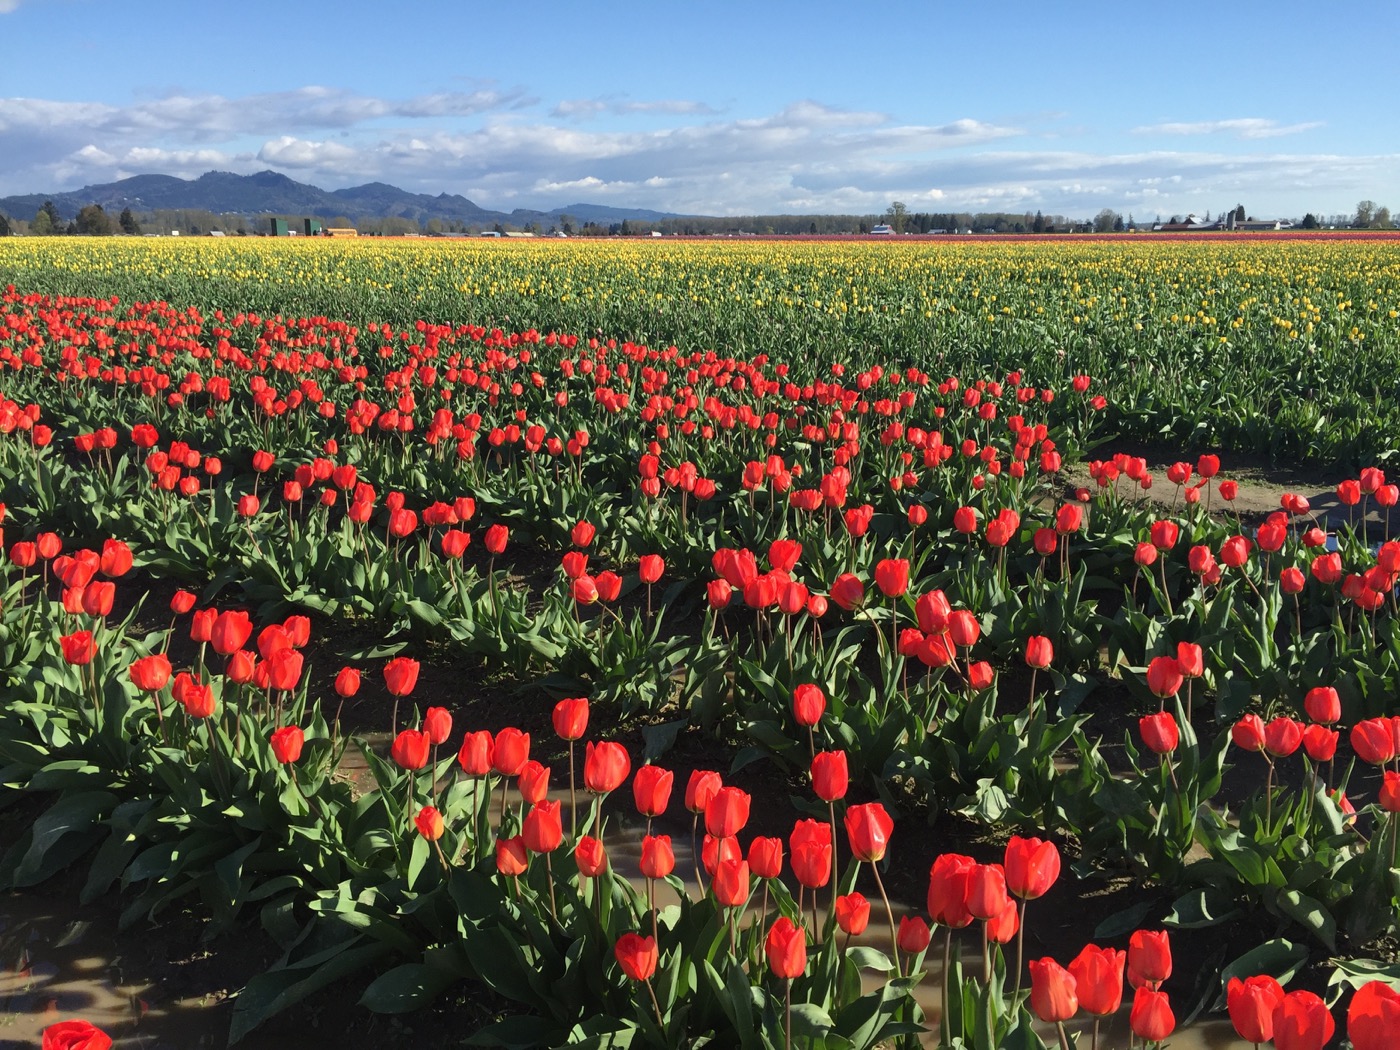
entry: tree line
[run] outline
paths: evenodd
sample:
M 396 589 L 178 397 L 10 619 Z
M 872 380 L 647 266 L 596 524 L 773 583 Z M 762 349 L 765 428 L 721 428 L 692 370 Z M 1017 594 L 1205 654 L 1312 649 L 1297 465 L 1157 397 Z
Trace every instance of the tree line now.
M 991 212 L 910 212 L 902 202 L 895 201 L 883 215 L 772 215 L 676 217 L 652 221 L 625 220 L 619 223 L 578 222 L 565 214 L 554 224 L 531 223 L 522 228 L 526 232 L 584 237 L 667 235 L 700 236 L 749 235 L 798 235 L 819 236 L 869 234 L 877 225 L 887 225 L 897 234 L 980 233 L 1013 234 L 1126 232 L 1139 228 L 1134 218 L 1105 207 L 1092 220 L 1076 220 L 1059 214 Z M 292 229 L 300 228 L 303 216 L 248 216 L 195 209 L 163 209 L 135 214 L 125 207 L 115 219 L 98 204 L 85 205 L 72 220 L 62 219 L 52 201 L 46 201 L 28 223 L 0 214 L 0 234 L 108 236 L 118 234 L 252 235 L 269 233 L 271 218 L 284 218 Z M 436 218 L 421 220 L 399 216 L 351 218 L 338 216 L 325 220 L 324 226 L 354 228 L 361 234 L 387 236 L 477 234 L 489 229 L 502 234 L 519 229 L 509 224 L 488 225 Z M 1330 228 L 1389 229 L 1394 227 L 1389 208 L 1364 199 L 1353 214 L 1306 214 L 1297 225 L 1304 229 Z M 1243 203 L 1220 214 L 1233 214 L 1237 222 L 1250 219 Z M 1169 221 L 1177 224 L 1183 218 L 1175 214 Z

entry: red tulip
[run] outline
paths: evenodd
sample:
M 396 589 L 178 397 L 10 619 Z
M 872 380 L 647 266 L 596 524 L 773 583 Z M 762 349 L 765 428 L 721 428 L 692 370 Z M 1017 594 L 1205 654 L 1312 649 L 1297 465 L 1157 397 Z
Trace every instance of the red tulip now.
M 452 722 L 452 715 L 447 709 L 440 707 L 429 707 L 423 717 L 423 730 L 428 733 L 431 742 L 435 747 L 443 744 L 451 736 Z
M 1148 931 L 1140 930 L 1133 933 L 1130 939 L 1127 960 L 1129 982 L 1135 988 L 1144 985 L 1155 986 L 1168 979 L 1172 972 L 1172 958 L 1167 931 Z
M 581 548 L 588 547 L 592 542 L 596 534 L 596 527 L 586 521 L 579 521 L 571 528 L 571 540 L 574 545 Z
M 489 527 L 486 531 L 484 539 L 484 544 L 489 552 L 493 555 L 500 555 L 506 548 L 508 537 L 508 528 L 500 523 Z
M 88 631 L 79 631 L 68 635 L 60 637 L 61 652 L 66 663 L 77 666 L 88 665 L 95 654 L 95 647 L 92 632 Z
M 801 927 L 796 925 L 786 916 L 780 916 L 771 927 L 765 940 L 765 953 L 770 970 L 779 979 L 793 979 L 802 975 L 806 967 L 806 952 L 805 933 Z
M 458 754 L 458 762 L 467 774 L 473 776 L 484 776 L 492 771 L 494 760 L 494 740 L 490 731 L 481 731 L 467 733 Z
M 1056 531 L 1061 535 L 1070 535 L 1079 531 L 1082 525 L 1083 517 L 1082 508 L 1077 504 L 1063 504 L 1058 510 L 1056 516 Z
M 361 676 L 359 671 L 351 667 L 343 667 L 337 674 L 334 684 L 335 692 L 343 698 L 353 697 L 358 692 L 361 681 Z
M 876 802 L 848 807 L 844 816 L 844 822 L 852 855 L 859 861 L 876 863 L 884 857 L 893 828 L 893 822 L 881 804 Z
M 1253 714 L 1248 714 L 1237 721 L 1231 730 L 1232 740 L 1235 745 L 1247 751 L 1263 751 L 1265 744 L 1265 727 L 1260 716 Z
M 617 600 L 621 592 L 622 580 L 617 574 L 611 571 L 603 571 L 593 578 L 594 587 L 600 601 L 611 603 Z
M 526 814 L 523 823 L 521 836 L 527 849 L 536 853 L 551 853 L 560 846 L 563 837 L 560 811 L 561 805 L 559 800 L 554 801 L 542 801 L 532 806 Z
M 715 795 L 723 785 L 719 772 L 708 770 L 693 770 L 688 780 L 685 795 L 685 806 L 687 810 L 696 815 L 704 813 Z
M 1162 755 L 1174 752 L 1179 744 L 1179 730 L 1175 717 L 1169 712 L 1163 711 L 1140 718 L 1140 732 L 1145 746 L 1155 754 Z
M 303 653 L 291 648 L 283 648 L 274 651 L 266 661 L 269 673 L 269 685 L 273 690 L 290 691 L 295 689 L 300 679 L 304 664 Z
M 967 669 L 968 684 L 972 690 L 979 691 L 989 688 L 994 680 L 994 671 L 990 663 L 983 661 L 970 663 Z
M 1299 722 L 1285 716 L 1273 718 L 1265 727 L 1265 749 L 1272 755 L 1279 757 L 1286 757 L 1293 754 L 1301 744 L 1303 727 Z
M 750 871 L 748 863 L 743 860 L 722 860 L 716 865 L 711 884 L 711 889 L 718 904 L 724 907 L 741 907 L 747 904 L 750 890 Z
M 781 838 L 760 836 L 753 839 L 749 846 L 748 857 L 749 869 L 755 877 L 770 879 L 780 877 L 783 864 L 783 842 Z
M 555 732 L 563 740 L 574 741 L 582 738 L 586 731 L 589 713 L 589 701 L 585 698 L 567 698 L 559 701 L 554 707 L 552 717 Z
M 1036 838 L 1023 838 L 1013 835 L 1007 843 L 1004 860 L 1005 884 L 1010 893 L 1025 900 L 1037 899 L 1045 894 L 1057 880 L 1060 873 L 1061 861 L 1058 849 L 1054 843 Z
M 43 1030 L 40 1050 L 108 1050 L 112 1045 L 112 1039 L 103 1032 L 85 1020 L 67 1020 L 50 1025 Z
M 1381 981 L 1376 980 L 1363 985 L 1353 997 L 1348 1011 L 1347 1034 L 1355 1050 L 1391 1050 L 1394 1044 L 1396 1033 L 1400 1031 L 1400 992 Z
M 1305 697 L 1304 706 L 1308 717 L 1317 723 L 1332 724 L 1341 719 L 1341 707 L 1339 694 L 1335 688 L 1320 686 L 1309 690 Z
M 975 644 L 980 637 L 981 630 L 979 622 L 974 614 L 967 610 L 960 609 L 952 612 L 948 619 L 948 632 L 955 645 L 965 648 L 969 648 Z
M 598 877 L 608 869 L 608 859 L 603 842 L 597 838 L 585 835 L 580 837 L 575 847 L 574 856 L 581 875 L 591 878 Z
M 1376 765 L 1382 765 L 1388 762 L 1395 756 L 1396 748 L 1394 737 L 1387 718 L 1374 718 L 1359 722 L 1351 729 L 1350 740 L 1354 751 L 1363 761 Z
M 1026 665 L 1038 670 L 1044 670 L 1049 668 L 1053 662 L 1054 656 L 1053 644 L 1048 638 L 1041 636 L 1031 636 L 1027 641 L 1025 653 L 1025 661 Z
M 701 852 L 702 865 L 707 873 L 713 875 L 721 862 L 741 859 L 744 855 L 736 837 L 717 837 L 706 834 L 703 838 Z
M 830 597 L 842 610 L 853 611 L 864 600 L 864 585 L 858 577 L 849 573 L 843 573 L 834 579 L 830 588 Z
M 968 907 L 971 871 L 978 865 L 973 858 L 956 854 L 943 854 L 936 858 L 931 867 L 927 901 L 929 913 L 936 923 L 954 929 L 964 928 L 972 922 L 973 917 Z
M 874 572 L 876 584 L 885 596 L 893 598 L 903 595 L 908 589 L 910 565 L 906 559 L 884 559 L 876 564 Z
M 1159 1042 L 1167 1038 L 1175 1029 L 1176 1021 L 1166 993 L 1142 985 L 1136 991 L 1130 1015 L 1130 1026 L 1133 1033 L 1144 1041 Z
M 974 918 L 985 921 L 996 918 L 1006 906 L 1008 899 L 1004 868 L 998 864 L 977 864 L 968 873 L 968 908 Z
M 129 667 L 129 676 L 136 687 L 145 692 L 157 692 L 165 686 L 172 672 L 170 662 L 164 654 L 155 654 L 135 660 Z
M 618 788 L 626 779 L 631 769 L 630 758 L 625 747 L 617 742 L 601 742 L 596 744 L 590 741 L 587 745 L 584 767 L 584 782 L 588 791 L 597 794 L 606 794 Z
M 734 786 L 724 786 L 715 791 L 704 811 L 705 826 L 707 833 L 718 838 L 734 837 L 747 824 L 750 814 L 751 796 L 746 792 Z
M 184 708 L 190 717 L 198 719 L 211 717 L 215 713 L 216 703 L 212 689 L 208 684 L 198 682 L 190 676 L 183 674 L 179 677 L 186 679 L 185 685 L 176 698 Z
M 1189 642 L 1179 642 L 1177 646 L 1176 663 L 1183 678 L 1194 679 L 1202 677 L 1204 673 L 1204 652 L 1200 645 Z
M 896 941 L 899 950 L 910 955 L 915 955 L 927 949 L 931 939 L 931 934 L 928 924 L 919 916 L 903 916 L 900 921 Z
M 640 870 L 643 876 L 649 879 L 660 879 L 668 876 L 674 871 L 675 861 L 670 835 L 647 835 L 642 839 L 640 862 Z
M 100 568 L 101 573 L 111 578 L 116 578 L 126 574 L 132 568 L 133 560 L 133 555 L 127 544 L 117 539 L 108 539 L 104 541 L 101 555 Z
M 824 801 L 832 802 L 845 797 L 849 782 L 846 751 L 831 751 L 816 753 L 811 764 L 811 776 L 815 794 Z
M 838 926 L 844 933 L 855 936 L 863 933 L 868 924 L 870 912 L 870 902 L 860 893 L 854 892 L 850 894 L 838 897 L 836 901 L 836 917 Z
M 805 683 L 794 688 L 793 699 L 794 718 L 799 725 L 811 727 L 819 723 L 826 709 L 826 696 L 818 685 Z
M 295 763 L 299 758 L 303 749 L 304 739 L 303 730 L 297 726 L 284 726 L 272 731 L 270 738 L 270 746 L 276 760 L 282 764 L 288 764 Z
M 1304 730 L 1302 740 L 1304 749 L 1310 759 L 1315 762 L 1325 762 L 1333 760 L 1339 736 L 1338 732 L 1320 724 L 1311 724 Z
M 497 733 L 494 740 L 492 754 L 493 771 L 507 777 L 517 776 L 529 757 L 530 743 L 530 736 L 515 727 L 505 727 Z
M 577 551 L 569 551 L 562 556 L 561 567 L 566 577 L 570 580 L 576 580 L 585 575 L 587 571 L 588 556 L 584 553 Z
M 1087 945 L 1069 966 L 1070 972 L 1074 975 L 1080 1004 L 1088 1013 L 1100 1016 L 1106 1016 L 1117 1011 L 1121 1004 L 1123 989 L 1123 976 L 1125 953 L 1120 950 L 1099 948 L 1093 945 Z
M 674 778 L 673 772 L 654 765 L 644 765 L 637 770 L 633 782 L 634 802 L 639 813 L 648 817 L 655 817 L 664 813 L 668 805 Z
M 445 829 L 444 819 L 440 811 L 435 806 L 425 805 L 414 818 L 414 823 L 420 835 L 429 842 L 434 842 L 441 838 Z
M 639 561 L 639 576 L 642 582 L 649 585 L 656 583 L 664 573 L 664 562 L 660 555 L 651 554 L 642 556 Z
M 1304 990 L 1297 990 L 1286 994 L 1274 1008 L 1273 1019 L 1273 1039 L 1276 1050 L 1320 1050 L 1334 1036 L 1335 1024 L 1325 1003 L 1314 993 Z
M 248 613 L 241 610 L 233 610 L 219 613 L 211 628 L 209 641 L 220 655 L 228 656 L 244 647 L 252 633 L 252 623 Z
M 1050 958 L 1046 957 L 1029 962 L 1031 981 L 1031 1007 L 1038 1018 L 1047 1023 L 1062 1022 L 1073 1018 L 1078 1009 L 1078 1002 L 1075 976 Z
M 789 539 L 780 539 L 772 542 L 769 548 L 769 564 L 772 569 L 790 573 L 792 572 L 801 556 L 803 550 L 802 546 L 798 541 Z
M 517 777 L 517 786 L 525 802 L 535 806 L 547 799 L 550 769 L 532 758 L 523 765 Z
M 647 981 L 655 972 L 660 957 L 655 940 L 649 936 L 642 936 L 631 931 L 620 936 L 615 946 L 615 958 L 626 976 L 635 981 Z
M 1177 695 L 1183 683 L 1184 679 L 1180 665 L 1175 657 L 1157 656 L 1150 661 L 1147 671 L 1147 684 L 1152 693 L 1162 699 Z
M 430 739 L 427 733 L 406 728 L 398 734 L 391 746 L 391 759 L 402 768 L 409 770 L 423 769 L 427 765 L 430 749 Z
M 405 657 L 396 657 L 387 664 L 384 670 L 386 686 L 391 695 L 402 697 L 410 694 L 416 685 L 420 666 L 418 661 Z
M 1383 777 L 1383 781 L 1378 793 L 1378 802 L 1382 809 L 1390 813 L 1400 813 L 1400 774 L 1390 770 L 1385 770 Z
M 1274 1033 L 1273 1021 L 1274 1011 L 1284 997 L 1283 988 L 1272 976 L 1258 975 L 1246 979 L 1230 978 L 1227 989 L 1227 1004 L 1229 1015 L 1237 1033 L 1247 1042 L 1264 1043 L 1272 1040 Z

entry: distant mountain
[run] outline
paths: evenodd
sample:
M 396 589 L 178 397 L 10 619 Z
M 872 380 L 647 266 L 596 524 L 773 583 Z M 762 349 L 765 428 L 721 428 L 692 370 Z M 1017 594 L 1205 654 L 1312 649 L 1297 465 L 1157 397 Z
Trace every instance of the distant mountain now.
M 474 225 L 556 223 L 564 215 L 576 222 L 615 223 L 628 220 L 645 222 L 680 217 L 671 213 L 581 203 L 545 211 L 517 209 L 509 213 L 488 210 L 459 195 L 415 194 L 381 182 L 327 192 L 270 170 L 246 176 L 212 170 L 191 181 L 160 174 L 140 175 L 109 184 L 93 185 L 76 191 L 45 194 L 29 194 L 0 198 L 0 212 L 25 220 L 33 216 L 46 200 L 52 200 L 61 218 L 72 219 L 83 206 L 95 203 L 114 214 L 128 207 L 134 212 L 189 209 L 254 217 L 262 215 L 300 215 L 324 219 L 342 216 L 352 219 L 400 217 L 420 222 L 436 219 Z

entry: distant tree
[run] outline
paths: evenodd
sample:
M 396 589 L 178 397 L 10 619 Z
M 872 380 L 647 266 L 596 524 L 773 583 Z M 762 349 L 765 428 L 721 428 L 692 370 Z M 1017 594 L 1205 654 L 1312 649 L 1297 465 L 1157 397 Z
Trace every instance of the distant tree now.
M 1377 205 L 1372 200 L 1363 200 L 1358 203 L 1353 225 L 1359 228 L 1368 228 L 1374 224 Z
M 815 236 L 818 232 L 817 223 L 814 221 L 809 224 L 809 233 Z
M 1125 227 L 1123 218 L 1121 215 L 1117 215 L 1114 222 L 1113 229 L 1114 232 L 1124 232 Z
M 1320 225 L 1317 218 L 1313 213 L 1309 212 L 1304 217 L 1301 224 L 1303 229 L 1317 229 Z
M 897 234 L 904 232 L 905 219 L 907 215 L 907 206 L 902 202 L 896 201 L 891 204 L 887 215 L 887 219 L 889 223 L 894 229 Z
M 1041 234 L 1045 232 L 1046 228 L 1046 221 L 1041 211 L 1037 209 L 1032 226 L 1032 231 L 1037 234 Z
M 91 204 L 81 208 L 75 221 L 76 234 L 92 236 L 110 236 L 114 234 L 116 227 L 111 218 L 99 204 Z
M 1243 204 L 1238 204 L 1234 211 L 1234 217 L 1236 222 L 1243 222 L 1247 220 L 1246 211 Z
M 10 236 L 12 231 L 7 217 L 2 213 L 0 213 L 0 236 Z
M 70 220 L 63 232 L 65 235 L 72 236 L 77 235 L 78 231 L 77 227 L 76 220 Z
M 1112 231 L 1116 223 L 1121 224 L 1121 215 L 1112 209 L 1104 208 L 1096 215 L 1093 224 L 1094 233 L 1107 233 Z
M 139 224 L 128 207 L 123 209 L 119 216 L 118 223 L 123 233 L 127 235 L 138 235 L 142 232 Z
M 1373 226 L 1383 229 L 1390 229 L 1392 224 L 1389 207 L 1381 206 L 1376 210 L 1373 222 Z
M 1134 219 L 1132 213 L 1130 213 L 1127 219 L 1127 229 L 1132 230 L 1136 228 L 1136 224 Z
M 55 231 L 50 213 L 41 208 L 36 214 L 30 228 L 32 234 L 38 236 L 45 236 L 52 235 Z

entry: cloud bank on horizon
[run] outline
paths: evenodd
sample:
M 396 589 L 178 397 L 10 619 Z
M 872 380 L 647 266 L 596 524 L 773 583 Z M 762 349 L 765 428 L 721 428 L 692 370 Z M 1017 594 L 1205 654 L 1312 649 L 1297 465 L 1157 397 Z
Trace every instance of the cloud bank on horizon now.
M 625 26 L 626 49 L 589 51 L 543 1 L 534 21 L 569 44 L 515 43 L 524 13 L 494 8 L 485 14 L 435 0 L 414 7 L 423 20 L 411 41 L 377 28 L 350 47 L 328 47 L 327 19 L 383 27 L 380 11 L 360 0 L 291 6 L 245 0 L 240 16 L 260 34 L 191 47 L 190 34 L 225 30 L 225 21 L 196 4 L 182 15 L 147 0 L 133 0 L 127 12 L 156 49 L 136 63 L 103 38 L 69 40 L 78 57 L 59 62 L 19 47 L 0 83 L 0 195 L 68 190 L 149 172 L 193 177 L 213 168 L 248 173 L 268 168 L 329 189 L 379 180 L 424 193 L 459 193 L 489 208 L 556 207 L 581 201 L 703 214 L 881 212 L 895 199 L 916 211 L 1035 211 L 1086 217 L 1107 206 L 1141 218 L 1246 205 L 1259 216 L 1346 212 L 1362 197 L 1400 206 L 1400 152 L 1384 133 L 1385 84 L 1400 85 L 1395 69 L 1359 50 L 1321 76 L 1291 65 L 1305 44 L 1250 35 L 1308 12 L 1302 0 L 1244 1 L 1224 14 L 1205 0 L 1183 0 L 1182 23 L 1211 25 L 1211 34 L 1173 35 L 1127 11 L 1113 15 L 1120 36 L 1056 47 L 1061 20 L 1030 0 L 998 0 L 998 13 L 1039 44 L 962 44 L 987 33 L 986 18 L 970 11 L 949 11 L 936 47 L 917 34 L 871 45 L 870 25 L 922 26 L 928 12 L 907 0 L 872 0 L 859 11 L 827 3 L 755 5 L 719 0 L 705 13 L 599 0 L 599 26 Z M 60 9 L 78 15 L 92 0 L 0 0 L 6 26 L 20 35 L 42 30 Z M 1338 0 L 1338 15 L 1370 20 L 1381 39 L 1395 11 L 1376 0 Z M 1222 48 L 1212 35 L 1256 41 L 1248 47 Z

